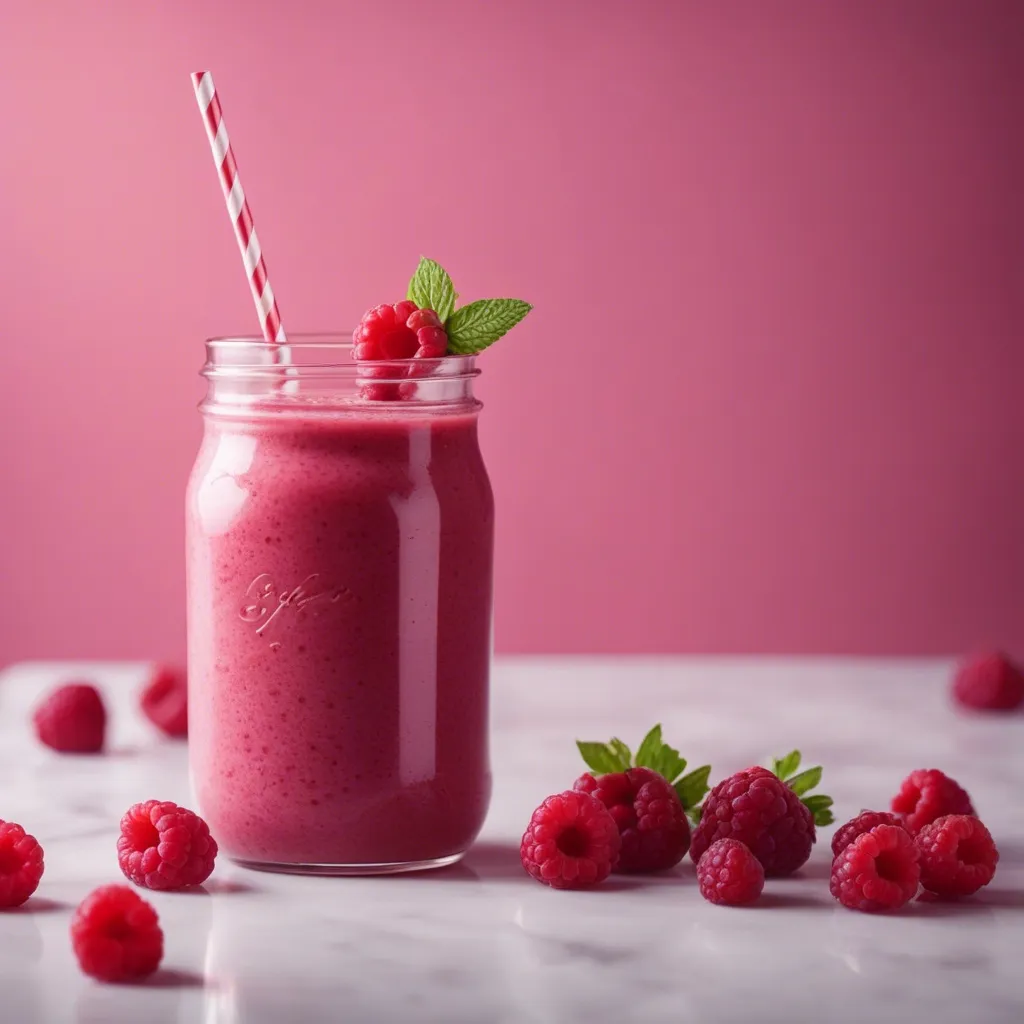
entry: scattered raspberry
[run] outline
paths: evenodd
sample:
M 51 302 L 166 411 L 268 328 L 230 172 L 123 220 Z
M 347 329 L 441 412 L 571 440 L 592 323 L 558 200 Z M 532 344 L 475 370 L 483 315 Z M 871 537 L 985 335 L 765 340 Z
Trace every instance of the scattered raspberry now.
M 694 832 L 690 853 L 696 864 L 713 842 L 725 838 L 733 838 L 745 844 L 764 867 L 767 876 L 790 874 L 806 863 L 816 836 L 812 814 L 793 791 L 773 773 L 761 767 L 753 767 L 727 778 L 716 785 L 704 802 L 701 819 Z
M 585 793 L 568 791 L 548 798 L 534 811 L 521 843 L 520 856 L 525 870 L 538 881 L 556 888 L 567 889 L 590 887 L 606 879 L 620 856 L 621 840 L 615 820 L 599 799 Z
M 447 351 L 448 338 L 434 310 L 420 309 L 412 301 L 406 300 L 393 305 L 378 305 L 366 313 L 354 335 L 354 357 L 358 360 L 400 360 L 416 358 L 439 358 Z
M 0 909 L 20 906 L 35 892 L 44 870 L 43 851 L 36 839 L 26 833 L 20 825 L 0 820 Z
M 957 672 L 953 684 L 953 698 L 963 706 L 974 709 L 993 710 L 1012 710 L 1024 703 L 1024 673 L 1002 653 L 990 653 L 978 656 L 964 663 Z
M 922 828 L 915 838 L 921 859 L 921 881 L 926 889 L 938 895 L 950 897 L 971 895 L 990 882 L 994 876 L 999 856 L 996 846 L 988 830 L 978 818 L 970 815 L 947 815 Z
M 117 841 L 118 861 L 125 876 L 138 885 L 157 890 L 177 889 L 201 884 L 212 872 L 218 848 L 205 822 L 193 812 L 170 802 L 151 800 L 131 806 L 120 821 L 121 834 Z
M 833 861 L 830 885 L 831 894 L 846 907 L 863 911 L 893 910 L 905 905 L 917 893 L 921 872 L 918 851 L 910 834 L 903 827 L 880 824 L 852 839 Z
M 187 737 L 187 677 L 183 671 L 167 666 L 157 666 L 141 694 L 140 703 L 143 714 L 167 735 L 173 737 Z
M 896 815 L 888 812 L 864 811 L 839 828 L 834 835 L 832 841 L 832 848 L 833 856 L 837 856 L 852 840 L 878 825 L 883 824 L 904 827 L 903 819 Z
M 38 706 L 34 714 L 34 722 L 37 734 L 41 742 L 57 751 L 73 753 L 97 753 L 103 748 L 106 723 L 106 711 L 99 693 L 95 687 L 87 683 L 72 683 L 57 688 Z
M 891 810 L 902 816 L 906 828 L 913 834 L 940 817 L 951 814 L 975 814 L 968 794 L 956 782 L 937 769 L 915 770 L 904 780 L 898 793 L 892 800 Z
M 697 866 L 697 878 L 701 894 L 709 902 L 726 905 L 741 905 L 751 903 L 759 897 L 764 887 L 765 877 L 764 869 L 760 862 L 743 843 L 733 839 L 718 839 L 705 851 Z
M 71 936 L 73 949 L 83 972 L 103 981 L 118 982 L 146 976 L 155 971 L 163 956 L 163 936 L 155 909 L 125 885 L 105 885 L 93 891 L 77 908 L 71 923 Z
M 574 790 L 594 796 L 608 809 L 618 828 L 622 842 L 620 855 L 615 871 L 627 873 L 644 873 L 661 871 L 673 867 L 683 858 L 690 845 L 690 829 L 683 807 L 675 790 L 661 775 L 647 768 L 639 767 L 624 772 L 607 774 L 597 777 L 587 772 L 576 781 Z

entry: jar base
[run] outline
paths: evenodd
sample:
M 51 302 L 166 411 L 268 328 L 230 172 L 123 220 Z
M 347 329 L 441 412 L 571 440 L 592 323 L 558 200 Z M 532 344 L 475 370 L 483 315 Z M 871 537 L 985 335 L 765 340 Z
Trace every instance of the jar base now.
M 345 864 L 303 863 L 284 863 L 265 861 L 257 861 L 231 857 L 232 862 L 244 868 L 266 872 L 321 876 L 350 877 L 392 875 L 434 870 L 450 866 L 461 860 L 464 855 L 464 851 L 449 856 L 425 860 L 381 863 Z

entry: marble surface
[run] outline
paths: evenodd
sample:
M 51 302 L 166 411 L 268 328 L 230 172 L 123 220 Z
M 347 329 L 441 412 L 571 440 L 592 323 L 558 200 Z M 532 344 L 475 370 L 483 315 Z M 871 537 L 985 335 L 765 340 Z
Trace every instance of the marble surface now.
M 145 985 L 101 986 L 78 973 L 66 934 L 72 909 L 94 885 L 119 880 L 114 847 L 119 816 L 132 801 L 154 797 L 190 803 L 184 746 L 160 739 L 133 710 L 141 665 L 17 665 L 0 674 L 0 817 L 22 823 L 45 847 L 46 873 L 36 896 L 17 912 L 0 913 L 0 1019 L 7 1024 L 125 1022 L 212 1024 L 303 1022 L 654 1022 L 845 1021 L 1020 1022 L 1024 1017 L 1024 717 L 960 716 L 946 704 L 947 662 L 906 660 L 681 659 L 510 659 L 497 662 L 494 681 L 494 804 L 483 835 L 461 865 L 431 874 L 381 879 L 324 879 L 263 874 L 221 863 L 202 892 L 151 895 L 167 936 L 164 968 Z M 526 878 L 517 860 L 518 837 L 542 797 L 569 786 L 580 770 L 573 738 L 607 739 L 613 732 L 632 744 L 657 720 L 693 763 L 712 762 L 714 778 L 797 746 L 823 766 L 841 820 L 864 806 L 883 806 L 909 769 L 939 766 L 966 785 L 1003 851 L 999 871 L 991 887 L 963 904 L 916 902 L 898 916 L 874 917 L 844 910 L 827 893 L 829 830 L 823 830 L 811 860 L 798 877 L 769 883 L 761 903 L 749 909 L 716 908 L 700 899 L 690 862 L 657 879 L 615 878 L 593 893 L 557 893 Z M 29 709 L 47 687 L 82 675 L 97 680 L 114 710 L 109 754 L 68 758 L 39 747 L 26 724 Z

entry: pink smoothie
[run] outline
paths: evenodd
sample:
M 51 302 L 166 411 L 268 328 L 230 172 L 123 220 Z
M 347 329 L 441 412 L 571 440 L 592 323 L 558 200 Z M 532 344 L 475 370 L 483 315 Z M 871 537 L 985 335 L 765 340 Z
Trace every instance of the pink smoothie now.
M 272 864 L 362 865 L 429 861 L 462 853 L 483 823 L 490 793 L 487 735 L 492 573 L 493 499 L 477 443 L 476 413 L 403 414 L 355 410 L 332 412 L 281 412 L 239 419 L 211 415 L 187 497 L 189 591 L 190 757 L 199 806 L 224 852 L 239 860 Z

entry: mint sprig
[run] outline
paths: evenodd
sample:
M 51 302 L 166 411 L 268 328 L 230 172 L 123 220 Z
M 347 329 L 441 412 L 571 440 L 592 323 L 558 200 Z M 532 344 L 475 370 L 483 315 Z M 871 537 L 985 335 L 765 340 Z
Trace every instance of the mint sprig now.
M 451 277 L 438 263 L 425 257 L 421 257 L 419 264 L 409 283 L 406 297 L 421 308 L 433 310 L 438 316 L 442 324 L 446 323 L 452 315 L 457 296 Z
M 632 767 L 645 767 L 659 773 L 673 786 L 687 814 L 695 824 L 699 821 L 702 801 L 709 788 L 707 784 L 712 768 L 707 764 L 684 775 L 688 763 L 677 750 L 663 741 L 661 724 L 653 727 L 642 740 L 634 757 L 626 744 L 615 736 L 608 743 L 577 741 L 577 746 L 586 765 L 597 775 L 626 771 Z
M 437 314 L 448 335 L 448 348 L 451 353 L 468 355 L 478 353 L 492 344 L 522 320 L 534 308 L 525 301 L 509 298 L 481 299 L 456 309 L 454 304 L 458 298 L 450 275 L 437 262 L 422 256 L 409 284 L 406 297 L 421 308 L 431 309 Z
M 830 809 L 833 804 L 832 798 L 822 794 L 804 796 L 821 782 L 822 766 L 816 766 L 797 773 L 801 762 L 801 754 L 797 749 L 781 758 L 772 758 L 771 771 L 793 790 L 810 812 L 816 825 L 821 826 L 830 825 L 835 819 Z

